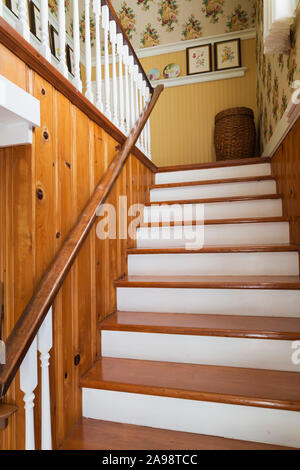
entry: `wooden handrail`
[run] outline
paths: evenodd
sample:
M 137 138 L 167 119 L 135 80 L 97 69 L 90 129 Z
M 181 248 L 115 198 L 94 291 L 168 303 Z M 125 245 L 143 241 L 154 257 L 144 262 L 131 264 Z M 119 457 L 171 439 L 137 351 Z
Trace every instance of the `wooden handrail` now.
M 110 13 L 110 19 L 115 21 L 117 25 L 117 31 L 121 33 L 122 33 L 124 41 L 125 41 L 128 46 L 130 51 L 134 58 L 135 63 L 138 65 L 139 70 L 147 84 L 150 90 L 151 95 L 152 94 L 154 90 L 146 74 L 142 65 L 139 60 L 131 43 L 125 30 L 122 25 L 118 16 L 110 0 L 102 0 L 102 4 L 108 6 Z
M 155 88 L 151 99 L 122 148 L 116 155 L 94 192 L 71 232 L 58 252 L 53 262 L 37 288 L 33 296 L 6 341 L 6 364 L 0 366 L 0 399 L 5 395 L 37 333 L 63 282 L 71 268 L 80 250 L 96 219 L 96 212 L 99 205 L 104 203 L 109 194 L 150 115 L 164 87 L 160 85 Z

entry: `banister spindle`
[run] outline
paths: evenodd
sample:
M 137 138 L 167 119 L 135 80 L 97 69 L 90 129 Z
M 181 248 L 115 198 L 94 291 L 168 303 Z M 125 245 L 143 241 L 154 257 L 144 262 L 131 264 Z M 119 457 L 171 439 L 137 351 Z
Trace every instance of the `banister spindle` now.
M 0 2 L 0 16 L 3 16 L 3 2 Z
M 51 53 L 49 45 L 49 39 L 48 18 L 48 0 L 41 0 L 40 6 L 41 10 L 40 12 L 41 22 L 41 52 L 44 57 L 50 62 L 51 62 Z
M 128 45 L 124 46 L 124 58 L 125 80 L 125 107 L 126 119 L 125 130 L 127 135 L 129 135 L 131 126 L 131 117 L 130 100 L 129 79 L 128 75 L 129 73 L 129 50 Z
M 28 0 L 19 0 L 18 6 L 19 18 L 17 29 L 19 33 L 23 36 L 23 38 L 29 42 L 30 40 L 30 33 L 28 16 L 27 1 Z
M 100 0 L 93 0 L 93 9 L 95 17 L 95 36 L 96 45 L 95 43 L 96 51 L 95 53 L 96 57 L 96 105 L 103 113 L 102 90 L 102 85 L 101 52 L 101 48 L 100 27 L 100 23 L 101 7 Z
M 136 122 L 139 118 L 139 107 L 138 90 L 138 65 L 135 64 L 134 67 L 134 75 L 135 93 L 135 108 Z
M 147 155 L 150 160 L 152 160 L 151 149 L 151 137 L 150 120 L 150 116 L 147 121 L 146 127 L 147 129 L 147 136 L 148 140 L 147 147 Z M 148 87 L 147 86 L 146 95 L 146 102 L 149 103 L 151 98 L 150 91 Z
M 53 344 L 52 333 L 52 309 L 51 307 L 44 321 L 41 326 L 37 336 L 37 341 L 38 351 L 40 352 L 41 372 L 41 387 L 42 391 L 41 404 L 41 428 L 42 446 L 42 450 L 52 450 L 51 418 L 50 395 L 49 368 L 49 359 L 50 357 L 49 352 L 52 348 Z
M 132 129 L 135 125 L 135 113 L 134 94 L 134 60 L 133 56 L 130 55 L 129 59 L 129 63 L 130 83 L 130 88 L 131 108 L 131 127 Z
M 117 80 L 116 57 L 116 23 L 114 20 L 110 21 L 110 38 L 112 49 L 112 72 L 113 94 L 113 123 L 117 126 L 119 126 L 118 117 L 118 99 Z
M 68 76 L 68 70 L 66 62 L 66 52 L 65 54 L 66 46 L 66 21 L 65 4 L 65 0 L 58 0 L 58 12 L 59 34 L 59 54 L 60 66 L 59 64 L 60 72 L 67 78 Z
M 142 106 L 143 112 L 146 106 L 146 99 L 145 101 L 146 94 L 146 90 L 147 84 L 145 80 L 143 80 L 142 87 Z M 146 133 L 145 126 L 142 132 L 142 141 L 143 151 L 146 155 Z
M 20 389 L 24 392 L 25 412 L 25 450 L 35 450 L 35 441 L 34 418 L 34 400 L 35 396 L 33 392 L 37 386 L 38 377 L 37 372 L 37 339 L 35 338 L 24 359 L 20 367 Z
M 86 89 L 85 96 L 93 103 L 93 97 L 91 79 L 92 74 L 91 51 L 91 42 L 90 19 L 90 0 L 85 0 L 85 49 L 86 71 Z
M 120 128 L 121 132 L 125 133 L 124 118 L 124 93 L 123 72 L 123 59 L 124 51 L 123 40 L 123 36 L 120 32 L 117 35 L 117 50 L 119 58 L 119 93 L 120 113 L 119 120 L 120 124 Z
M 142 103 L 142 84 L 143 82 L 142 77 L 142 73 L 138 73 L 138 81 L 137 81 L 139 100 L 139 118 L 141 115 L 143 110 Z M 141 149 L 143 148 L 142 143 L 142 133 L 141 133 L 139 138 L 138 141 Z
M 110 87 L 109 54 L 108 45 L 109 23 L 109 10 L 107 5 L 102 6 L 102 26 L 104 30 L 104 62 L 105 84 L 105 108 L 104 106 L 105 113 L 108 119 L 111 119 L 111 106 Z
M 73 0 L 73 31 L 74 53 L 74 83 L 77 89 L 82 92 L 82 82 L 80 76 L 80 40 L 79 21 L 78 0 Z

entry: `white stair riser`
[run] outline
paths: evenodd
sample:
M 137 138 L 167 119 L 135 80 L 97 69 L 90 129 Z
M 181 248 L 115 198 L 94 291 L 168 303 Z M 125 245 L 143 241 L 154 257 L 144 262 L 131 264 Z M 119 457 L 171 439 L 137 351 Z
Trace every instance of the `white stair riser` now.
M 289 243 L 289 222 L 266 222 L 264 223 L 226 224 L 214 225 L 207 225 L 167 227 L 142 227 L 137 230 L 137 247 L 142 248 L 146 247 L 153 248 L 173 247 L 200 248 L 203 246 L 211 246 L 257 244 L 272 244 Z
M 237 275 L 299 275 L 299 252 L 280 252 L 258 253 L 205 253 L 201 254 L 197 253 L 181 254 L 150 254 L 128 255 L 128 274 L 133 275 Z
M 192 210 L 191 208 L 191 204 L 183 205 L 176 204 L 172 205 L 154 206 L 146 206 L 144 210 L 144 219 L 145 223 L 163 221 L 169 221 L 173 220 L 177 221 L 186 220 L 190 220 L 192 214 L 193 220 L 201 220 L 203 216 L 203 208 L 204 210 L 204 220 L 219 219 L 266 217 L 279 217 L 283 215 L 281 200 L 261 199 L 262 200 L 248 201 L 243 201 L 201 204 L 192 204 Z
M 155 178 L 156 184 L 167 184 L 181 182 L 201 181 L 234 178 L 261 176 L 267 176 L 271 175 L 271 165 L 267 163 L 265 164 L 245 165 L 220 168 L 178 171 L 172 172 L 156 173 Z
M 127 288 L 117 288 L 117 308 L 121 311 L 134 311 L 176 313 L 205 314 L 238 315 L 268 316 L 275 317 L 300 317 L 300 290 L 275 290 L 253 289 L 200 289 L 170 288 Z
M 289 411 L 215 403 L 138 394 L 104 390 L 89 389 L 83 388 L 83 417 L 158 428 L 186 432 L 243 440 L 296 447 L 300 448 L 300 413 Z
M 225 366 L 300 372 L 300 366 L 292 364 L 292 354 L 295 352 L 290 341 L 254 339 L 217 337 L 210 337 L 136 332 L 102 331 L 102 356 L 108 357 L 157 361 Z
M 269 181 L 262 181 L 238 183 L 214 184 L 194 186 L 189 186 L 168 188 L 152 189 L 150 192 L 150 202 L 163 201 L 184 200 L 210 198 L 243 196 L 272 194 L 276 194 L 276 182 L 271 180 Z

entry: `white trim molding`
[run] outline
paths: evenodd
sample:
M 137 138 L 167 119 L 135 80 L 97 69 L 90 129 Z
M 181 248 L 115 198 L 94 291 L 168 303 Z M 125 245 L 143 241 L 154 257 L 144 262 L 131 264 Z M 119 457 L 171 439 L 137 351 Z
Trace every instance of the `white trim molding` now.
M 40 126 L 40 102 L 31 95 L 2 76 L 0 76 L 0 147 L 4 147 L 17 145 L 32 144 L 32 128 Z
M 160 55 L 181 51 L 183 51 L 190 47 L 194 47 L 205 44 L 209 43 L 213 44 L 220 41 L 237 39 L 246 40 L 256 38 L 256 28 L 251 28 L 253 29 L 249 29 L 230 33 L 225 33 L 221 35 L 217 35 L 211 36 L 190 40 L 184 41 L 163 45 L 139 49 L 135 50 L 138 58 L 142 58 Z
M 180 77 L 161 80 L 152 81 L 151 83 L 153 87 L 154 87 L 160 84 L 164 84 L 165 88 L 196 84 L 197 83 L 216 81 L 242 77 L 245 76 L 248 69 L 247 67 L 240 67 L 242 68 L 205 73 L 192 75 L 188 75 Z
M 266 156 L 273 157 L 275 153 L 291 129 L 297 120 L 300 116 L 300 86 L 294 92 L 287 108 L 282 118 L 278 124 L 272 137 L 265 148 L 262 156 Z
M 253 29 L 249 29 L 231 33 L 225 33 L 221 35 L 218 35 L 201 38 L 162 45 L 152 47 L 137 49 L 136 52 L 138 59 L 149 57 L 167 54 L 181 51 L 185 51 L 187 48 L 205 44 L 209 43 L 212 44 L 226 40 L 231 40 L 240 38 L 241 40 L 245 40 L 252 39 L 256 38 L 256 28 L 251 28 Z M 94 58 L 91 65 L 95 66 L 97 64 Z M 110 56 L 109 60 L 112 64 L 112 57 Z

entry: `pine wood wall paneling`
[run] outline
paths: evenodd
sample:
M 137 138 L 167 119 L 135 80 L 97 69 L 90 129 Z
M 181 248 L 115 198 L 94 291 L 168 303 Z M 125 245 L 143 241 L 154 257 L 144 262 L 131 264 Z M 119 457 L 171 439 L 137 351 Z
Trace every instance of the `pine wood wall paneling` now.
M 6 254 L 6 334 L 10 331 L 27 303 L 43 273 L 68 233 L 94 188 L 115 154 L 117 143 L 101 129 L 73 106 L 70 102 L 38 76 L 28 70 L 25 87 L 31 87 L 42 103 L 42 126 L 35 133 L 33 146 L 1 150 L 1 207 L 6 206 L 1 218 L 6 218 L 5 241 L 1 238 Z M 85 243 L 74 266 L 65 281 L 54 303 L 54 346 L 51 353 L 50 367 L 53 446 L 58 447 L 81 415 L 81 393 L 78 383 L 80 375 L 91 366 L 96 354 L 100 354 L 100 336 L 96 328 L 96 321 L 109 315 L 116 307 L 114 280 L 126 271 L 126 246 L 132 242 L 127 240 L 101 241 L 97 239 L 96 226 Z M 151 178 L 149 169 L 143 170 L 143 164 L 131 155 L 107 201 L 116 205 L 119 195 L 124 195 L 129 191 L 129 202 L 139 202 L 145 191 L 143 185 Z M 24 449 L 24 411 L 23 394 L 19 389 L 18 375 L 7 395 L 7 401 L 18 403 L 19 411 L 11 420 L 9 427 L 1 436 L 1 448 L 12 449 Z M 36 400 L 36 445 L 40 448 L 40 387 L 35 390 Z M 79 366 L 74 365 L 75 354 L 80 354 L 81 358 Z M 36 189 L 43 189 L 43 200 L 37 197 Z M 131 177 L 137 187 L 132 189 Z M 44 137 L 43 132 L 48 132 L 48 139 Z
M 300 244 L 300 148 L 299 144 L 300 140 L 300 117 L 272 159 L 272 172 L 277 181 L 278 191 L 283 194 L 283 207 L 284 215 L 290 217 L 291 221 L 290 226 L 291 243 Z

